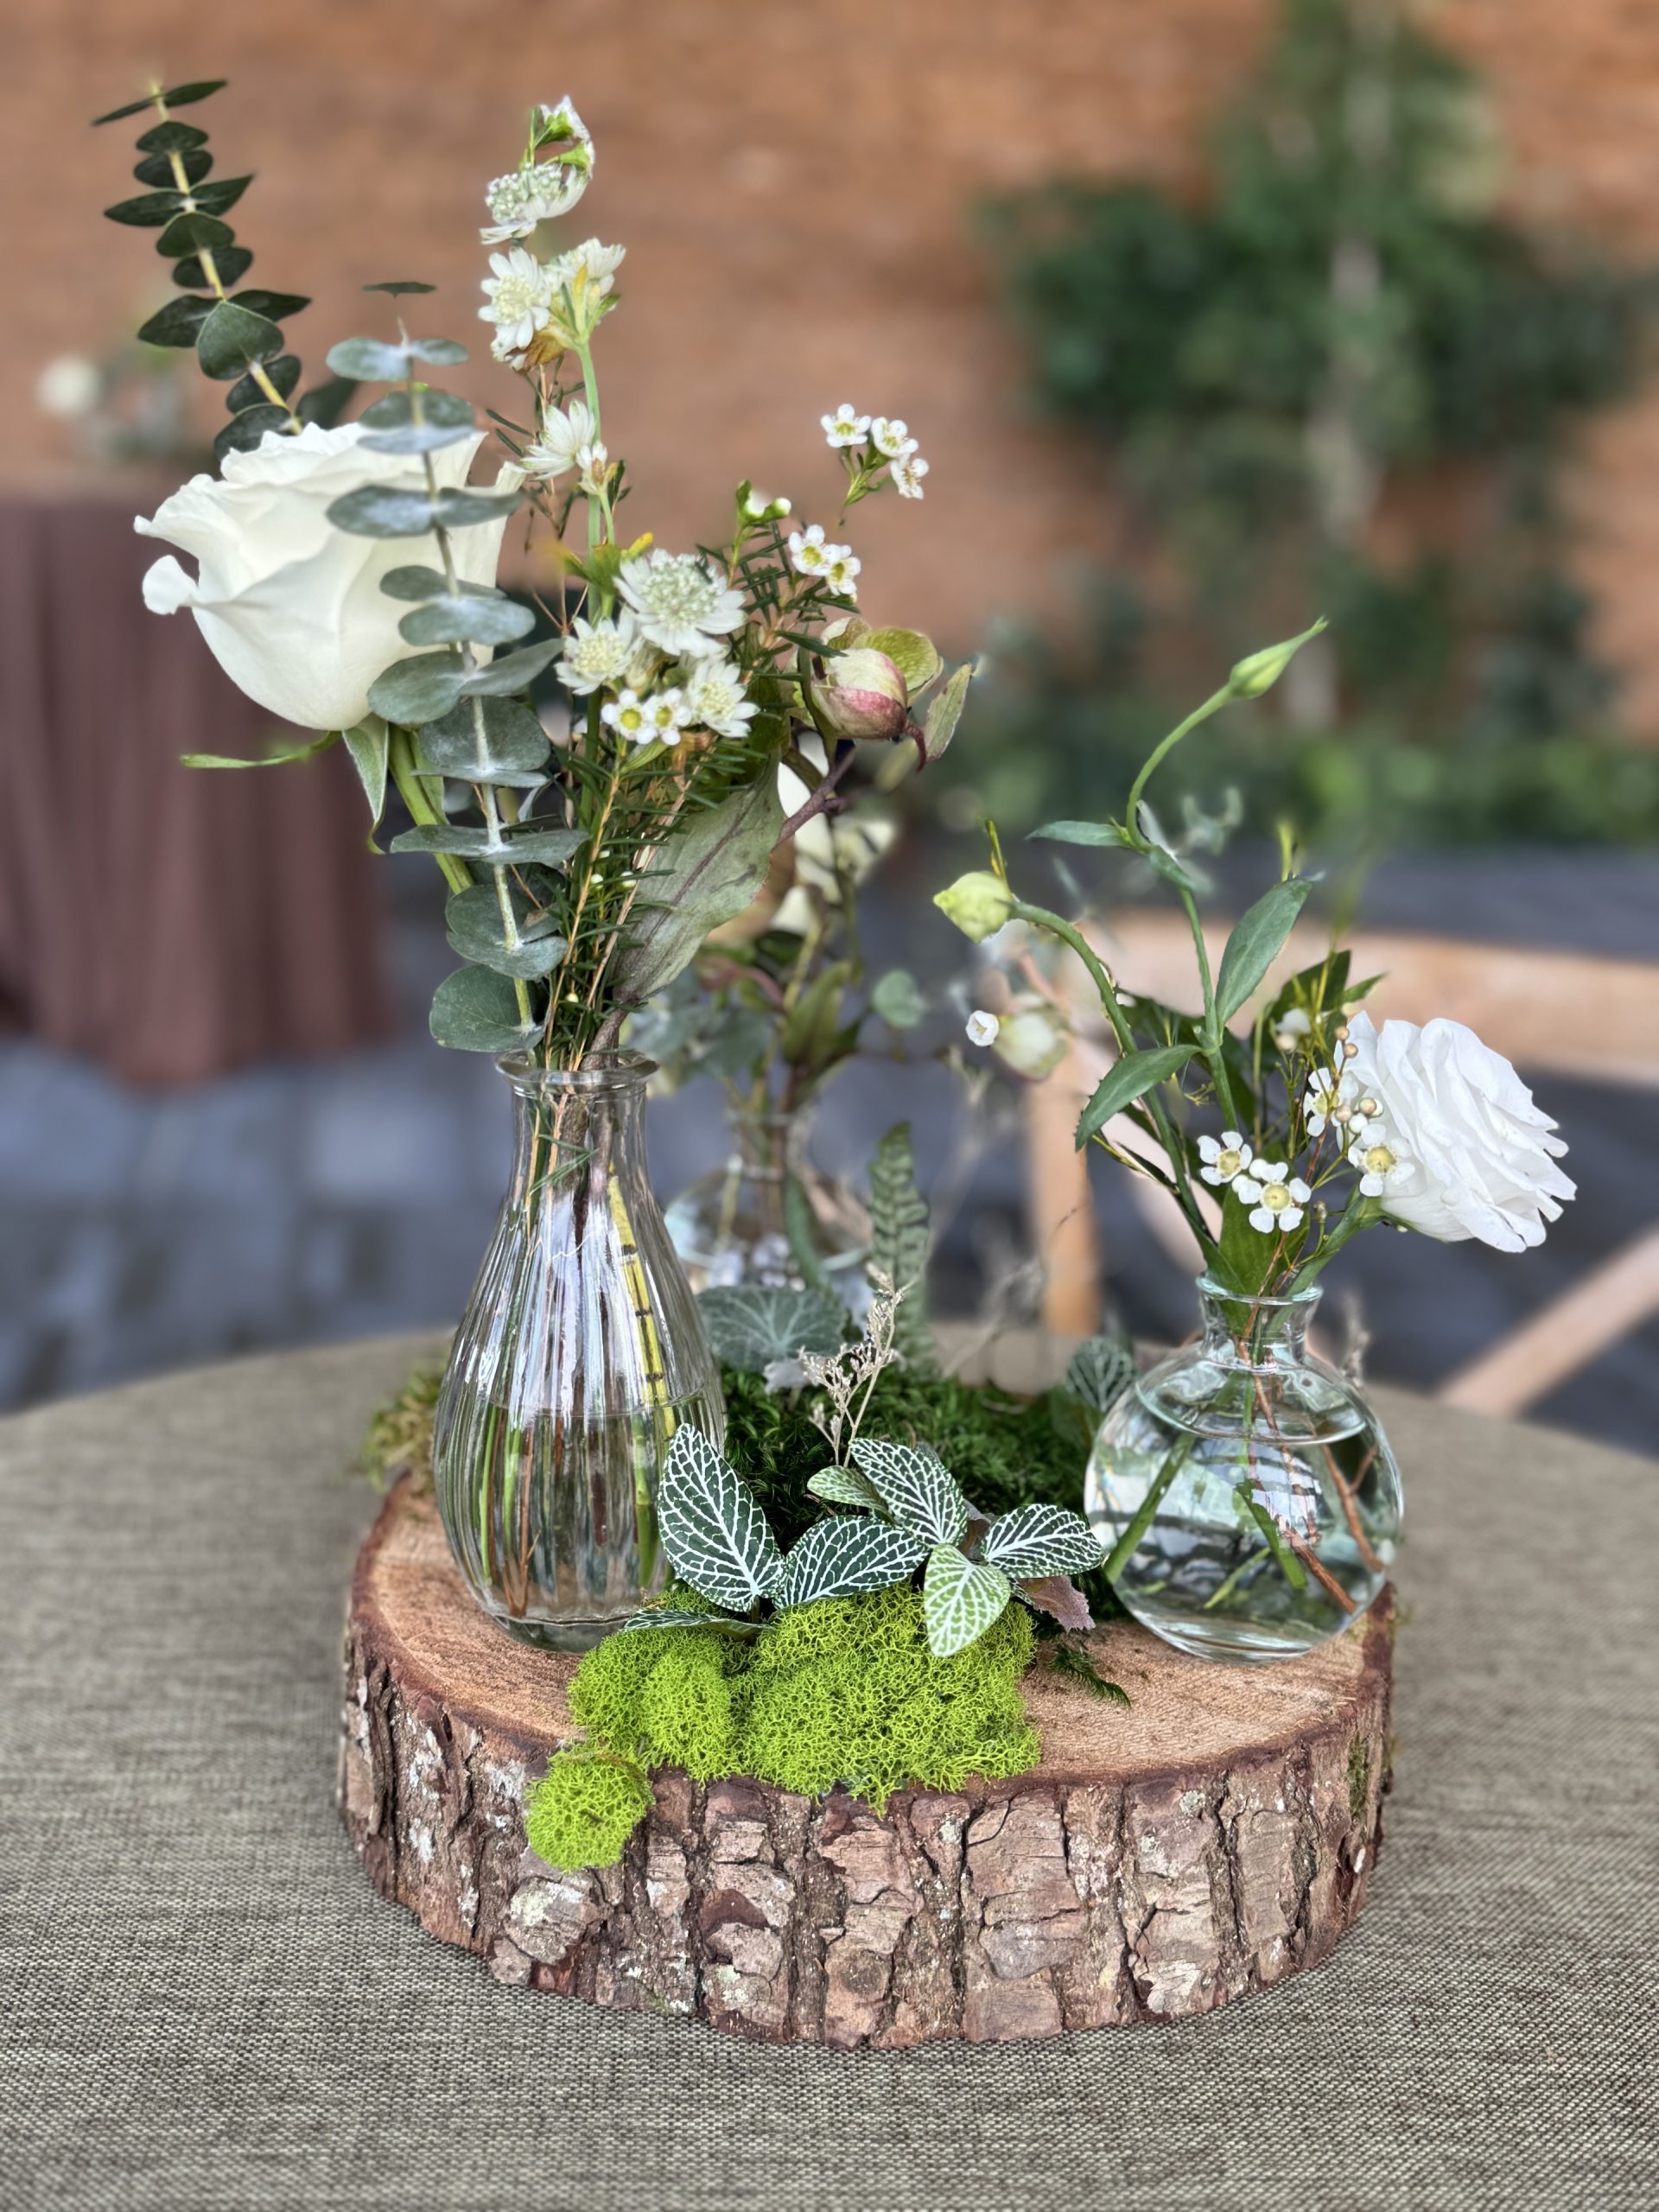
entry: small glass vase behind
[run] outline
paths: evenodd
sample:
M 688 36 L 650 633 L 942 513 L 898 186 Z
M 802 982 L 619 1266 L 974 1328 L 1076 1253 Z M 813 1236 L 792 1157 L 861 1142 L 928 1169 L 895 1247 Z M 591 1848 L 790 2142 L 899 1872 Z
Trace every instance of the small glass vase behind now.
M 813 1278 L 828 1281 L 849 1312 L 861 1313 L 866 1293 L 861 1270 L 868 1240 L 868 1217 L 855 1195 L 816 1166 L 809 1158 L 810 1112 L 734 1107 L 729 1116 L 734 1149 L 725 1165 L 700 1177 L 668 1204 L 666 1224 L 694 1289 L 746 1286 L 801 1289 Z
M 435 1492 L 453 1554 L 478 1603 L 511 1635 L 549 1649 L 585 1650 L 618 1625 L 667 1579 L 654 1513 L 657 1476 L 675 1428 L 689 1419 L 718 1445 L 725 1429 L 718 1370 L 647 1177 L 642 1113 L 652 1063 L 634 1054 L 594 1055 L 575 1072 L 545 1069 L 516 1058 L 498 1062 L 515 1096 L 515 1154 L 510 1188 L 450 1355 L 436 1408 L 433 1447 Z
M 1096 1537 L 1109 1548 L 1112 1586 L 1129 1613 L 1169 1643 L 1196 1656 L 1236 1663 L 1265 1663 L 1302 1655 L 1357 1621 L 1384 1586 L 1399 1541 L 1402 1506 L 1399 1471 L 1382 1428 L 1361 1390 L 1306 1348 L 1306 1332 L 1320 1293 L 1313 1289 L 1289 1298 L 1242 1297 L 1205 1277 L 1198 1284 L 1205 1322 L 1201 1338 L 1152 1368 L 1116 1401 L 1099 1428 L 1086 1476 L 1085 1508 Z

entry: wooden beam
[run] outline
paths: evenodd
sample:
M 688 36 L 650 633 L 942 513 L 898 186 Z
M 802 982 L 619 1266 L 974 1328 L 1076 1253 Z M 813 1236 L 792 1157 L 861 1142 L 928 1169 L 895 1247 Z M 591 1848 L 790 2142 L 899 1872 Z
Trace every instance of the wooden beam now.
M 1659 1310 L 1659 1227 L 1637 1236 L 1495 1346 L 1456 1373 L 1435 1394 L 1446 1404 L 1496 1416 L 1513 1417 L 1541 1400 Z

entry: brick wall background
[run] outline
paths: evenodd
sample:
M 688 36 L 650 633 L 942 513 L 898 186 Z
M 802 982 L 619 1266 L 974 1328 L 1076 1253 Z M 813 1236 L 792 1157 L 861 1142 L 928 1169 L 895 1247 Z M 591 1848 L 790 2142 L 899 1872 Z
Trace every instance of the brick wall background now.
M 868 609 L 922 621 L 963 650 L 999 605 L 1047 606 L 1111 527 L 1104 472 L 1077 441 L 1021 419 L 1020 372 L 970 229 L 976 195 L 1065 170 L 1190 175 L 1205 123 L 1252 57 L 1269 17 L 1262 0 L 842 0 L 836 9 L 785 0 L 284 0 L 281 7 L 189 0 L 14 0 L 0 99 L 0 188 L 7 209 L 12 340 L 0 353 L 0 486 L 41 487 L 76 475 L 67 442 L 33 408 L 34 379 L 54 353 L 104 348 L 168 289 L 149 234 L 119 231 L 97 211 L 133 188 L 126 125 L 92 134 L 85 118 L 141 91 L 149 72 L 232 78 L 208 111 L 221 173 L 259 172 L 237 224 L 259 258 L 250 281 L 316 296 L 291 332 L 313 367 L 334 337 L 378 327 L 362 282 L 415 274 L 442 285 L 428 326 L 477 343 L 479 187 L 516 158 L 525 105 L 569 91 L 598 141 L 600 165 L 576 222 L 628 247 L 624 305 L 601 334 L 607 435 L 638 484 L 629 516 L 672 544 L 721 527 L 732 484 L 745 474 L 830 519 L 837 477 L 820 444 L 816 416 L 842 399 L 907 416 L 934 465 L 922 509 L 878 501 L 855 517 Z M 1637 0 L 1444 0 L 1438 29 L 1488 73 L 1510 159 L 1507 199 L 1523 215 L 1659 257 L 1659 6 Z M 1634 728 L 1659 735 L 1659 388 L 1589 439 L 1578 490 L 1583 573 L 1603 594 L 1602 646 L 1630 676 L 1625 713 Z M 472 389 L 511 413 L 514 385 L 484 359 Z

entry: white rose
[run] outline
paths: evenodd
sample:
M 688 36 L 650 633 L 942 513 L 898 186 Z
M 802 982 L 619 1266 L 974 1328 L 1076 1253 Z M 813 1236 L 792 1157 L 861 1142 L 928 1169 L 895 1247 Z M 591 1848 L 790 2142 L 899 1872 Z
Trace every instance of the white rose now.
M 1378 1031 L 1362 1012 L 1350 1021 L 1350 1040 L 1358 1050 L 1345 1069 L 1357 1078 L 1361 1094 L 1377 1099 L 1382 1128 L 1414 1171 L 1386 1191 L 1386 1212 L 1439 1241 L 1480 1240 L 1500 1249 L 1517 1252 L 1543 1242 L 1544 1223 L 1560 1217 L 1560 1200 L 1575 1196 L 1575 1186 L 1554 1163 L 1567 1150 L 1510 1064 L 1460 1023 L 1440 1017 L 1422 1027 L 1393 1019 Z
M 344 531 L 327 521 L 327 508 L 341 495 L 373 481 L 417 491 L 425 484 L 417 459 L 360 449 L 361 425 L 353 423 L 328 430 L 312 423 L 296 435 L 268 431 L 257 450 L 227 453 L 221 479 L 198 474 L 163 503 L 152 518 L 136 518 L 135 530 L 175 543 L 198 560 L 199 575 L 193 579 L 172 555 L 157 561 L 143 579 L 145 603 L 153 613 L 171 613 L 188 606 L 215 658 L 249 698 L 285 721 L 315 730 L 353 728 L 367 715 L 369 685 L 390 664 L 412 652 L 397 626 L 410 607 L 380 591 L 381 577 L 400 565 L 436 563 L 434 539 L 370 537 Z M 451 542 L 459 577 L 475 585 L 493 582 L 505 520 L 455 531 Z M 431 456 L 440 487 L 461 487 L 484 433 L 437 449 Z M 520 474 L 508 467 L 498 479 L 498 489 L 515 488 Z
M 831 817 L 817 814 L 803 823 L 793 839 L 793 881 L 768 925 L 772 929 L 803 935 L 813 925 L 817 913 L 808 891 L 814 888 L 832 905 L 836 904 L 842 880 L 856 887 L 871 872 L 897 837 L 896 825 L 873 809 L 867 799 L 859 811 Z M 780 764 L 777 772 L 778 789 L 786 818 L 810 797 L 808 785 L 790 768 Z M 818 741 L 809 737 L 803 746 L 808 758 L 823 753 Z

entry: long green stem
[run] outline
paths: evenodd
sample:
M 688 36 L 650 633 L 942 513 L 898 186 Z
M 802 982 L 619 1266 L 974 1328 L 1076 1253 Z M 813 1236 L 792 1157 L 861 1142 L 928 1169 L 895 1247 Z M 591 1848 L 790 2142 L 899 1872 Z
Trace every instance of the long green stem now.
M 391 725 L 388 731 L 388 767 L 393 781 L 408 808 L 412 821 L 419 826 L 437 826 L 444 818 L 415 764 L 409 733 L 400 726 Z M 455 855 L 440 853 L 433 855 L 452 893 L 459 893 L 472 887 L 474 879 L 465 862 Z
M 1103 1565 L 1109 1580 L 1114 1580 L 1126 1567 L 1152 1522 L 1165 1496 L 1187 1457 L 1196 1439 L 1188 1431 L 1172 1446 L 1129 1524 L 1117 1540 Z
M 1137 818 L 1142 795 L 1152 775 L 1173 747 L 1194 729 L 1236 696 L 1230 684 L 1218 690 L 1160 741 L 1138 773 L 1130 790 L 1125 810 L 1124 823 L 1132 836 L 1139 838 Z

